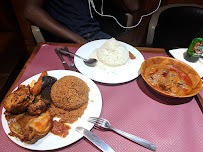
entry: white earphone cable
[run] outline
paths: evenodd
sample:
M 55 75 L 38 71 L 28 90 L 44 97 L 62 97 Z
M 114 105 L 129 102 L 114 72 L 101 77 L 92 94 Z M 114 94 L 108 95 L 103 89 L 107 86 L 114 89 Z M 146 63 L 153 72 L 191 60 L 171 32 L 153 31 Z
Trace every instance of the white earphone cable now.
M 102 16 L 103 14 L 103 0 L 102 0 L 101 11 Z
M 92 12 L 91 9 L 91 5 L 90 0 L 88 0 L 90 13 L 91 18 L 93 18 Z
M 114 19 L 117 23 L 117 24 L 123 28 L 134 28 L 138 26 L 141 22 L 143 18 L 144 17 L 148 16 L 156 12 L 159 8 L 161 4 L 161 0 L 159 0 L 159 3 L 156 9 L 153 11 L 147 14 L 141 16 L 140 20 L 139 21 L 136 25 L 130 26 L 128 27 L 124 26 L 121 24 L 119 22 L 114 16 L 108 15 L 104 15 L 103 12 L 103 0 L 102 1 L 101 13 L 98 12 L 95 7 L 93 0 L 88 0 L 89 4 L 89 6 L 91 17 L 93 18 L 91 10 L 91 7 L 92 5 L 92 7 L 96 13 L 103 17 L 110 17 Z M 90 7 L 90 3 L 91 5 Z

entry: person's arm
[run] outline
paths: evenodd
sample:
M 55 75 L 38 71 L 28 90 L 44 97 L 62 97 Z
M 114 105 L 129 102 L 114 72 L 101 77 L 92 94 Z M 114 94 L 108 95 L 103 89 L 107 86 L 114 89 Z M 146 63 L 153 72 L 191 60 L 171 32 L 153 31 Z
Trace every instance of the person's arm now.
M 136 12 L 139 8 L 139 0 L 112 0 L 119 5 L 121 7 L 127 11 L 127 12 L 132 13 Z
M 25 0 L 25 4 L 24 15 L 26 19 L 27 19 L 34 24 L 54 34 L 55 35 L 64 39 L 70 40 L 77 43 L 82 44 L 89 42 L 86 40 L 81 36 L 71 31 L 63 26 L 58 22 L 43 9 L 44 0 Z

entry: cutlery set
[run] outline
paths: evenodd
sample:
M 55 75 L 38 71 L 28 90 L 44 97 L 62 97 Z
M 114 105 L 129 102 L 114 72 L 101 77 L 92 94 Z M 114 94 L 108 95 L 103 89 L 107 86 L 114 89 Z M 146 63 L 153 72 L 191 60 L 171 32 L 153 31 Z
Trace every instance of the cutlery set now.
M 84 64 L 85 64 L 90 67 L 94 67 L 98 61 L 97 60 L 97 59 L 92 58 L 86 59 L 80 56 L 69 51 L 67 47 L 64 47 L 64 49 L 60 48 L 62 47 L 57 47 L 55 50 L 56 53 L 60 59 L 66 71 L 67 70 L 75 70 L 75 64 L 73 63 L 71 55 L 74 56 L 75 56 L 83 60 Z M 68 57 L 70 61 L 70 68 L 67 63 L 64 59 L 62 55 L 64 55 L 68 56 Z
M 90 117 L 88 120 L 88 122 L 95 124 L 98 128 L 99 127 L 106 129 L 111 130 L 134 142 L 150 150 L 155 151 L 156 151 L 156 145 L 151 143 L 150 142 L 146 140 L 135 136 L 117 129 L 112 127 L 108 121 L 106 119 L 94 117 Z M 114 150 L 109 146 L 101 139 L 90 131 L 82 127 L 76 127 L 76 131 L 77 131 L 87 138 L 89 140 L 96 146 L 100 149 L 105 152 L 114 152 Z
M 67 52 L 69 52 L 68 48 L 66 47 L 65 46 L 63 50 L 61 47 L 57 47 L 54 51 L 55 51 L 61 61 L 63 65 L 65 70 L 75 70 L 76 68 L 75 69 L 75 64 L 73 62 L 72 58 L 69 54 L 65 54 L 68 56 L 70 63 L 70 67 L 65 60 L 62 55 L 64 55 L 60 52 L 62 51 Z

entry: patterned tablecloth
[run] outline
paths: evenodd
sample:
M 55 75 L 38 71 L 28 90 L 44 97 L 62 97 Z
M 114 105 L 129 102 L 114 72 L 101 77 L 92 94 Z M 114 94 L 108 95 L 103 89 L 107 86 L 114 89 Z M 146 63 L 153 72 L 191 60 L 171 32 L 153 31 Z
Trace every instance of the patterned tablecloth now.
M 123 84 L 113 85 L 102 84 L 95 82 L 101 93 L 103 102 L 101 115 L 100 116 L 109 120 L 114 127 L 137 136 L 145 139 L 157 145 L 157 152 L 203 152 L 202 144 L 203 146 L 203 118 L 202 113 L 197 103 L 195 98 L 187 98 L 181 99 L 164 97 L 156 93 L 150 88 L 146 84 L 141 76 L 140 76 L 134 80 Z M 59 59 L 53 50 L 56 46 L 50 45 L 43 45 L 37 54 L 27 67 L 23 75 L 16 86 L 23 82 L 25 80 L 34 75 L 46 70 L 51 70 L 64 69 Z M 130 141 L 115 133 L 110 131 L 103 131 L 95 128 L 91 130 L 102 139 L 116 151 L 119 152 L 146 152 L 151 150 L 146 149 L 131 141 Z M 86 152 L 99 151 L 94 145 L 84 138 L 81 139 L 73 144 L 54 151 L 75 151 Z M 22 151 L 30 151 L 17 145 L 11 141 L 5 133 L 0 122 L 0 135 L 1 133 L 0 143 L 1 151 Z M 161 54 L 142 53 L 145 59 L 154 56 L 160 56 Z M 75 52 L 79 48 L 73 47 L 69 47 L 70 52 Z M 186 102 L 183 104 L 174 105 L 176 102 Z M 203 90 L 199 93 L 203 96 Z

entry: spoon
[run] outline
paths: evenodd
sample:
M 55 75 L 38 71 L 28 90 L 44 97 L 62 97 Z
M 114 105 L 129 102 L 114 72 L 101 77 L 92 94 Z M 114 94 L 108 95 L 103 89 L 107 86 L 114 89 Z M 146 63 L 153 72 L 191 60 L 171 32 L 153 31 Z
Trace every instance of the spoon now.
M 91 67 L 94 67 L 98 61 L 97 60 L 97 59 L 92 58 L 86 59 L 76 54 L 69 52 L 63 51 L 65 50 L 60 50 L 61 53 L 65 54 L 69 54 L 77 57 L 83 60 L 85 64 Z

